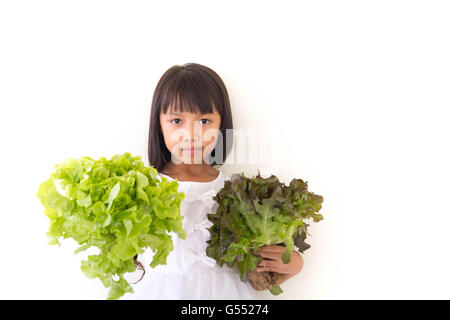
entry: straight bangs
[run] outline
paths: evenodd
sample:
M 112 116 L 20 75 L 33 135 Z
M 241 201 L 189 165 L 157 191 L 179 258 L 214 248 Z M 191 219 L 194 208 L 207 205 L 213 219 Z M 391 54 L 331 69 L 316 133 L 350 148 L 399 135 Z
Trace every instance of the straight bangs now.
M 220 115 L 223 115 L 223 100 L 219 88 L 215 85 L 214 80 L 206 74 L 191 71 L 185 67 L 184 71 L 180 70 L 179 72 L 173 74 L 173 79 L 169 78 L 165 82 L 161 87 L 161 95 L 160 112 L 166 113 L 170 110 L 174 112 L 185 112 L 205 114 L 214 112 L 214 108 Z

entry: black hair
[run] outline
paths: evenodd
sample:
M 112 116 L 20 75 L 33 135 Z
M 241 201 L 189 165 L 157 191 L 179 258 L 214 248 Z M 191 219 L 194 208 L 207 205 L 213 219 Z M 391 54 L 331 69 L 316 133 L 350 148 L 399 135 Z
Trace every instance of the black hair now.
M 174 111 L 187 112 L 213 113 L 215 108 L 221 117 L 220 133 L 215 147 L 210 154 L 210 165 L 220 165 L 224 163 L 229 153 L 231 152 L 233 136 L 231 134 L 231 141 L 227 143 L 226 129 L 233 129 L 231 109 L 228 93 L 224 83 L 217 73 L 208 67 L 195 63 L 186 63 L 186 64 L 173 66 L 164 73 L 157 84 L 153 96 L 150 119 L 148 146 L 148 156 L 149 164 L 160 172 L 171 159 L 171 154 L 165 144 L 159 119 L 160 112 L 167 113 L 169 106 L 173 107 Z M 215 159 L 216 148 L 223 147 L 221 159 Z

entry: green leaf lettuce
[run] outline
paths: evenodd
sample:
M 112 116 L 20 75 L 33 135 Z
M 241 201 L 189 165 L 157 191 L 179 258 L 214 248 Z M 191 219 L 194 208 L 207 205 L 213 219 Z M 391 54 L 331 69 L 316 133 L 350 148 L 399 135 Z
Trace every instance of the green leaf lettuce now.
M 76 159 L 68 159 L 55 166 L 56 171 L 52 173 L 49 179 L 41 183 L 36 194 L 43 206 L 45 215 L 49 218 L 48 244 L 61 246 L 60 239 L 72 238 L 80 245 L 75 254 L 94 246 L 100 250 L 98 255 L 89 255 L 87 259 L 81 262 L 81 269 L 88 278 L 99 278 L 105 287 L 110 288 L 107 299 L 117 299 L 127 292 L 134 292 L 124 277 L 125 273 L 135 271 L 134 257 L 149 248 L 156 253 L 150 265 L 153 269 L 156 265 L 165 264 L 167 256 L 174 248 L 169 232 L 175 232 L 183 239 L 187 238 L 182 226 L 183 217 L 180 213 L 180 203 L 185 197 L 184 193 L 177 192 L 178 184 L 177 180 L 169 181 L 163 177 L 158 181 L 156 168 L 144 166 L 140 156 L 132 157 L 130 153 L 119 154 L 109 159 L 102 157 L 97 160 L 87 157 Z

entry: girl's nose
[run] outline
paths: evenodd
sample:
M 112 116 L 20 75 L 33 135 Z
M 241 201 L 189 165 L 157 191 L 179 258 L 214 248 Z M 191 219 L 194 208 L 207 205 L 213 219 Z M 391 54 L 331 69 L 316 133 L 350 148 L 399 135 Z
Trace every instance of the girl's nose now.
M 198 124 L 192 121 L 191 122 L 187 122 L 186 126 L 189 133 L 190 137 L 186 137 L 189 139 L 194 142 L 196 142 L 201 141 L 202 137 L 202 128 L 201 124 Z

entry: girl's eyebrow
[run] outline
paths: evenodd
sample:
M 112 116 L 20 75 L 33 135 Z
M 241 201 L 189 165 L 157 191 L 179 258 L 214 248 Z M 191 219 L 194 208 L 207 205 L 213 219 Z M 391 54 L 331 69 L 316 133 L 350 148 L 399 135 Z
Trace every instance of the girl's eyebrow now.
M 169 112 L 166 114 L 171 115 L 181 115 L 179 116 L 183 115 L 183 114 L 175 112 Z M 214 113 L 208 113 L 199 115 L 200 116 L 214 115 L 212 114 Z

